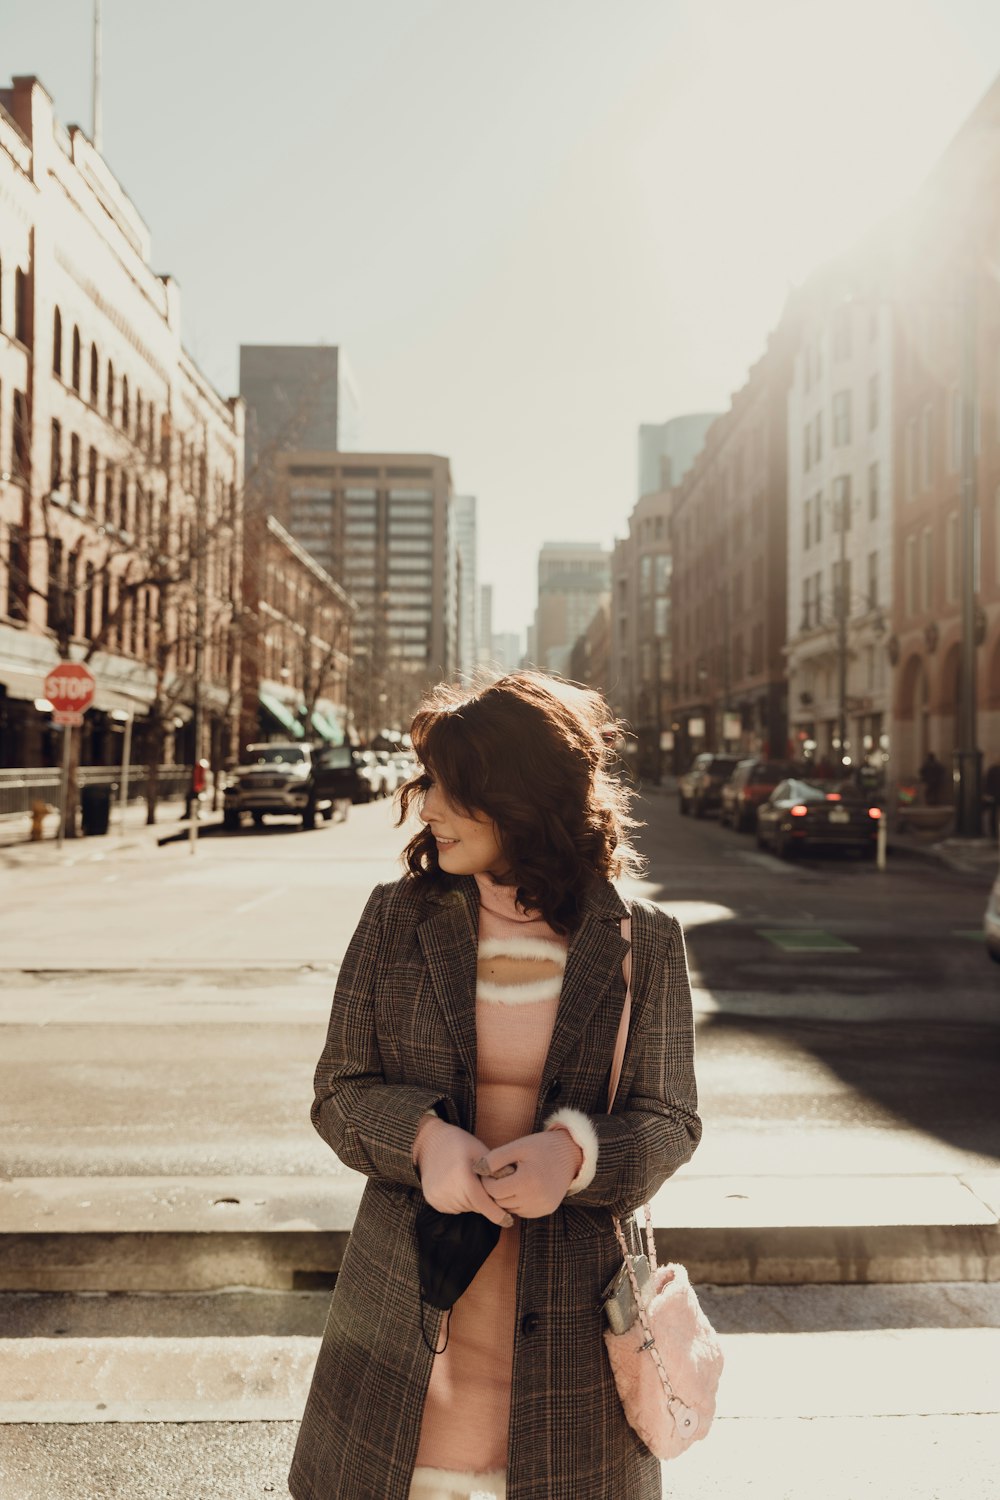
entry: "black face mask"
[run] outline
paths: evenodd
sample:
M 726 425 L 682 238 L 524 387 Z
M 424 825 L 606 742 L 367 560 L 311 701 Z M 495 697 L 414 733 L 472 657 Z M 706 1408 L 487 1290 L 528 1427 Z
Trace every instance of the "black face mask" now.
M 418 1211 L 415 1219 L 422 1312 L 424 1304 L 448 1312 L 466 1290 L 498 1242 L 500 1235 L 500 1227 L 476 1212 L 449 1214 L 438 1211 L 425 1202 Z M 425 1341 L 437 1354 L 447 1347 L 447 1332 L 444 1345 L 439 1351 L 427 1340 L 425 1332 Z

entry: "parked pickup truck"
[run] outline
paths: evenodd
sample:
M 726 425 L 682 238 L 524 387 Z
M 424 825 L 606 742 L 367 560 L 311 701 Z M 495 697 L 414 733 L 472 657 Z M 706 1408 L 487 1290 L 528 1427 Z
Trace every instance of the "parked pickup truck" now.
M 269 742 L 247 746 L 243 762 L 231 773 L 224 790 L 224 827 L 234 831 L 241 826 L 244 814 L 250 813 L 256 826 L 261 826 L 266 815 L 297 815 L 303 829 L 313 829 L 318 814 L 328 821 L 336 813 L 345 818 L 351 802 L 366 800 L 367 788 L 357 766 L 357 752 L 349 745 L 315 747 L 294 742 Z

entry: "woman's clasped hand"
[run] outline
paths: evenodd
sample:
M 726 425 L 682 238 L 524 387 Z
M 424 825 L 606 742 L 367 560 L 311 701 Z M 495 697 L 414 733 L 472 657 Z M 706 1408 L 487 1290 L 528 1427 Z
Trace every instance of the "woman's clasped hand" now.
M 477 1212 L 501 1227 L 510 1228 L 513 1221 L 507 1209 L 498 1205 L 485 1189 L 480 1177 L 474 1170 L 474 1164 L 482 1159 L 486 1151 L 485 1145 L 472 1134 L 435 1116 L 429 1115 L 421 1122 L 414 1148 L 414 1159 L 419 1173 L 424 1199 L 434 1208 L 443 1213 Z
M 476 1168 L 482 1175 L 482 1185 L 495 1203 L 520 1218 L 540 1218 L 553 1212 L 563 1201 L 583 1162 L 583 1152 L 567 1129 L 554 1128 L 524 1136 L 485 1155 Z

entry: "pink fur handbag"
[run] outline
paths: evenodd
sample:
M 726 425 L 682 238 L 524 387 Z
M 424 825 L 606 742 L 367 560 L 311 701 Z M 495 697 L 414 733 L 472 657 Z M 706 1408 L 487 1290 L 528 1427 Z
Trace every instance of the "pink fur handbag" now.
M 631 1293 L 630 1306 L 636 1317 L 624 1331 L 605 1330 L 604 1337 L 618 1393 L 629 1424 L 654 1456 L 660 1459 L 674 1459 L 707 1434 L 716 1410 L 716 1398 L 724 1361 L 718 1338 L 700 1305 L 683 1266 L 675 1264 L 658 1265 L 649 1203 L 643 1205 L 649 1278 L 642 1288 L 636 1274 L 637 1257 L 631 1255 L 619 1218 L 613 1220 Z M 610 1114 L 618 1087 L 631 1013 L 631 951 L 625 960 L 626 996 L 612 1064 L 608 1109 Z M 630 942 L 630 921 L 622 920 L 622 936 Z

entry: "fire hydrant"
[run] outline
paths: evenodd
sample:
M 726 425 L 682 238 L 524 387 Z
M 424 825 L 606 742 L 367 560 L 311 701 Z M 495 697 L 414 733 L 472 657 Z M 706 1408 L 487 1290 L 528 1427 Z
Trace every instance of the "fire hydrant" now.
M 52 809 L 48 804 L 40 800 L 36 800 L 32 802 L 31 813 L 31 826 L 30 837 L 31 841 L 40 841 L 44 836 L 43 826 L 45 817 Z

